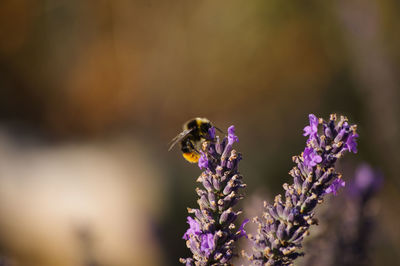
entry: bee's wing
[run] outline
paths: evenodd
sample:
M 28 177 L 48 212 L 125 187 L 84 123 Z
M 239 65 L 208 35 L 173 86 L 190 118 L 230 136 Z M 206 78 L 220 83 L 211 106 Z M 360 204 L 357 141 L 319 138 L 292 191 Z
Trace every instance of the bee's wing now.
M 171 143 L 171 145 L 168 150 L 169 151 L 180 141 L 192 131 L 194 129 L 188 129 L 186 130 L 185 130 L 172 139 L 170 143 Z

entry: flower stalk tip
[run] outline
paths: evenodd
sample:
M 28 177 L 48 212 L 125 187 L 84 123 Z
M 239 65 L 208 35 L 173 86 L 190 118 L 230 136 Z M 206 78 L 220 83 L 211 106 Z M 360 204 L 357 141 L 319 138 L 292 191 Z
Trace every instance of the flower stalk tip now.
M 221 140 L 215 133 L 215 127 L 209 129 L 210 140 L 203 142 L 201 154 L 198 164 L 199 168 L 203 171 L 197 180 L 202 186 L 202 188 L 197 188 L 196 192 L 199 197 L 198 202 L 199 208 L 195 209 L 188 208 L 189 214 L 195 214 L 193 219 L 190 215 L 188 218 L 189 227 L 183 236 L 186 241 L 186 245 L 191 251 L 193 255 L 191 258 L 180 259 L 180 262 L 186 265 L 230 265 L 229 262 L 234 255 L 235 244 L 238 239 L 246 234 L 244 228 L 247 222 L 243 222 L 238 231 L 234 224 L 241 212 L 235 210 L 235 206 L 242 197 L 240 190 L 246 187 L 242 180 L 242 177 L 238 170 L 238 164 L 242 157 L 240 153 L 233 149 L 233 144 L 239 140 L 235 133 L 235 128 L 232 126 L 228 128 L 228 135 Z
M 357 153 L 357 139 L 356 125 L 349 125 L 347 118 L 341 116 L 338 122 L 336 115 L 331 115 L 329 120 L 318 119 L 315 115 L 309 114 L 309 125 L 304 128 L 304 136 L 308 136 L 305 149 L 301 155 L 292 157 L 295 165 L 289 173 L 293 179 L 293 183 L 282 185 L 285 191 L 284 196 L 280 195 L 276 196 L 273 204 L 265 203 L 265 209 L 261 218 L 253 219 L 258 225 L 258 233 L 250 238 L 253 244 L 253 254 L 246 257 L 255 265 L 293 265 L 293 261 L 304 254 L 300 251 L 304 237 L 308 235 L 310 226 L 317 223 L 314 210 L 318 203 L 322 202 L 324 196 L 329 193 L 336 195 L 340 187 L 344 187 L 345 183 L 335 169 L 335 163 L 347 152 Z

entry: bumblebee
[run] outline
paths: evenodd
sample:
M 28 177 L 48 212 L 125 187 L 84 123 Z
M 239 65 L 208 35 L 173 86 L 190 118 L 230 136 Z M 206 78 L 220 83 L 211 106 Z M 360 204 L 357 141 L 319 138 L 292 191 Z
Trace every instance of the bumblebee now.
M 181 150 L 185 159 L 191 163 L 197 163 L 200 157 L 199 151 L 201 148 L 201 144 L 205 141 L 209 139 L 208 130 L 213 126 L 209 120 L 205 118 L 197 118 L 192 119 L 187 122 L 183 126 L 183 131 L 171 140 L 171 145 L 169 149 L 170 151 L 179 141 L 181 148 Z

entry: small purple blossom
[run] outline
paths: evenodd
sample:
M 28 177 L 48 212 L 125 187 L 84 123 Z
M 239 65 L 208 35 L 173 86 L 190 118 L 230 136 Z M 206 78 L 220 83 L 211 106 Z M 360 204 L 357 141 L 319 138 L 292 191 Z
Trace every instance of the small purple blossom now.
M 325 191 L 326 195 L 327 194 L 331 193 L 336 196 L 338 191 L 340 187 L 345 187 L 345 181 L 340 178 L 336 178 L 331 184 Z
M 212 127 L 208 129 L 208 134 L 210 139 L 215 139 L 216 134 L 216 130 L 215 127 Z
M 356 137 L 357 139 L 359 135 L 356 133 L 352 133 L 354 134 L 350 134 L 347 139 L 345 145 L 346 147 L 350 152 L 357 153 L 357 146 Z
M 357 196 L 363 198 L 367 198 L 377 191 L 381 188 L 383 182 L 383 178 L 382 173 L 373 169 L 370 165 L 365 163 L 360 165 L 356 170 L 354 179 L 350 181 L 349 188 L 349 192 L 351 196 Z
M 203 152 L 201 152 L 201 155 L 198 162 L 198 165 L 200 169 L 204 169 L 208 167 L 208 160 L 206 154 Z
M 312 148 L 306 147 L 303 153 L 304 160 L 304 164 L 308 167 L 313 167 L 315 166 L 322 161 L 322 157 L 318 155 L 316 151 Z
M 239 232 L 241 237 L 243 237 L 243 236 L 247 238 L 248 238 L 247 232 L 246 232 L 244 228 L 245 226 L 249 221 L 249 219 L 245 219 L 242 223 L 238 231 Z
M 192 235 L 199 235 L 201 232 L 199 223 L 194 219 L 192 217 L 188 216 L 187 219 L 187 223 L 189 224 L 189 228 L 185 233 L 183 236 L 183 239 L 188 240 L 191 234 Z
M 234 142 L 238 142 L 239 140 L 237 136 L 235 134 L 235 127 L 233 125 L 228 128 L 228 142 L 231 146 Z
M 318 118 L 313 114 L 309 114 L 309 121 L 310 125 L 305 127 L 303 130 L 304 130 L 303 136 L 307 136 L 309 135 L 311 139 L 316 137 L 318 132 Z
M 214 249 L 215 248 L 214 235 L 210 233 L 206 233 L 208 234 L 202 234 L 201 237 L 201 241 L 200 250 L 207 256 L 209 256 Z

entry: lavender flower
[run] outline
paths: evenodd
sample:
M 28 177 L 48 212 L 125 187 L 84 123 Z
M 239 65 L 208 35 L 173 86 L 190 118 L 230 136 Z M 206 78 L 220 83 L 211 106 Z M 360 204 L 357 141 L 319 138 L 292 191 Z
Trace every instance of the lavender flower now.
M 211 127 L 208 131 L 209 137 L 211 140 L 214 140 L 216 136 L 216 132 L 215 127 Z
M 336 172 L 334 167 L 337 159 L 341 158 L 346 151 L 357 152 L 355 138 L 359 136 L 355 133 L 356 125 L 349 126 L 347 119 L 343 117 L 337 122 L 336 115 L 331 115 L 330 120 L 326 121 L 316 118 L 313 114 L 309 115 L 310 125 L 304 128 L 304 136 L 309 136 L 305 150 L 300 156 L 294 156 L 293 161 L 297 164 L 289 173 L 293 178 L 293 185 L 284 184 L 285 194 L 284 200 L 281 194 L 275 197 L 274 204 L 264 203 L 265 211 L 261 218 L 257 217 L 253 219 L 258 225 L 258 230 L 255 236 L 249 237 L 253 242 L 254 253 L 247 258 L 255 265 L 293 265 L 293 261 L 302 254 L 299 250 L 302 246 L 302 240 L 309 232 L 309 226 L 316 223 L 314 210 L 317 204 L 322 202 L 324 195 L 328 192 L 336 193 L 338 188 L 345 184 L 341 179 L 341 175 Z M 321 127 L 322 134 L 318 133 L 318 127 Z
M 352 134 L 350 134 L 347 139 L 345 145 L 349 152 L 357 153 L 357 147 L 356 138 L 358 138 L 358 134 L 354 133 Z
M 230 126 L 228 129 L 228 142 L 231 146 L 234 142 L 238 142 L 239 140 L 237 136 L 235 134 L 235 130 L 234 126 Z
M 325 188 L 325 193 L 327 194 L 331 193 L 336 196 L 338 191 L 340 187 L 345 187 L 345 181 L 344 181 L 340 178 L 336 178 L 326 190 Z
M 244 228 L 246 224 L 250 221 L 249 219 L 245 219 L 242 223 L 239 229 L 240 235 L 245 237 L 248 238 L 247 232 L 246 232 Z
M 228 136 L 221 140 L 215 134 L 215 128 L 211 128 L 209 131 L 208 141 L 204 142 L 202 147 L 201 156 L 198 163 L 199 167 L 204 170 L 197 181 L 203 184 L 204 189 L 197 188 L 199 209 L 192 209 L 188 208 L 188 213 L 194 214 L 194 218 L 188 217 L 189 228 L 186 232 L 183 237 L 186 241 L 187 247 L 191 250 L 193 254 L 192 258 L 180 259 L 180 262 L 189 265 L 229 265 L 229 262 L 234 255 L 235 242 L 245 234 L 244 227 L 245 223 L 236 231 L 234 223 L 241 212 L 232 209 L 242 197 L 238 190 L 246 186 L 242 181 L 242 177 L 238 171 L 238 164 L 241 159 L 241 154 L 232 149 L 233 144 L 239 140 L 235 133 L 235 128 L 232 126 L 228 128 Z
M 310 137 L 311 138 L 309 139 L 314 138 L 317 136 L 318 128 L 318 119 L 315 115 L 311 114 L 310 113 L 309 118 L 310 125 L 305 127 L 303 136 L 305 136 L 309 135 Z
M 209 256 L 215 247 L 214 236 L 213 234 L 209 233 L 205 234 L 202 234 L 201 237 L 201 249 L 207 257 L 208 256 Z
M 206 154 L 203 152 L 201 152 L 201 155 L 198 162 L 198 165 L 200 169 L 206 169 L 208 166 L 208 160 Z
M 379 190 L 382 185 L 383 179 L 383 174 L 378 171 L 374 170 L 371 166 L 366 163 L 362 164 L 356 170 L 354 179 L 349 183 L 349 195 L 362 201 L 366 201 L 368 199 Z
M 334 241 L 334 260 L 332 265 L 342 265 L 346 266 L 355 265 L 369 265 L 370 260 L 371 251 L 376 243 L 373 239 L 378 213 L 375 204 L 370 204 L 375 200 L 374 197 L 381 187 L 383 180 L 383 174 L 374 169 L 369 165 L 365 163 L 356 168 L 355 176 L 349 183 L 345 200 L 345 204 L 340 204 L 342 214 L 340 222 L 336 229 L 336 241 Z
M 189 215 L 187 218 L 188 221 L 186 222 L 188 223 L 190 227 L 189 228 L 186 232 L 183 237 L 183 239 L 188 240 L 189 240 L 190 236 L 193 235 L 199 235 L 201 233 L 200 228 L 200 226 L 198 222 L 191 217 Z
M 327 266 L 339 265 L 344 266 L 370 265 L 371 254 L 379 243 L 376 238 L 378 235 L 375 229 L 379 218 L 379 205 L 375 197 L 382 185 L 383 178 L 382 173 L 374 169 L 365 162 L 356 168 L 355 176 L 347 182 L 344 192 L 344 197 L 341 197 L 330 203 L 329 208 L 324 208 L 320 214 L 321 217 L 320 222 L 325 224 L 324 228 L 313 232 L 313 238 L 308 240 L 305 245 L 307 256 L 300 265 L 309 266 L 318 266 L 322 265 Z M 320 254 L 324 254 L 323 258 Z
M 306 147 L 303 153 L 304 163 L 307 167 L 313 167 L 315 166 L 322 161 L 322 157 L 318 155 L 318 153 L 312 148 L 310 148 Z

